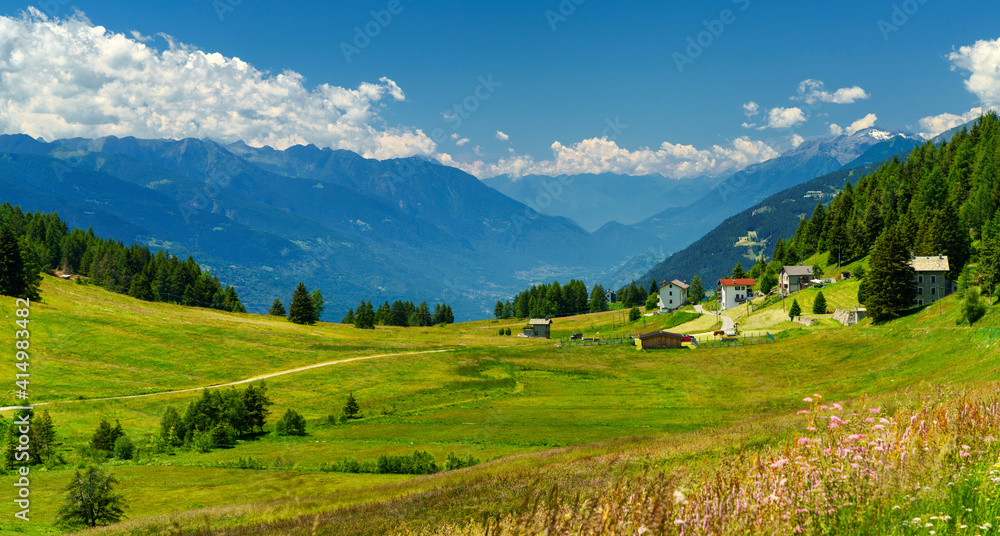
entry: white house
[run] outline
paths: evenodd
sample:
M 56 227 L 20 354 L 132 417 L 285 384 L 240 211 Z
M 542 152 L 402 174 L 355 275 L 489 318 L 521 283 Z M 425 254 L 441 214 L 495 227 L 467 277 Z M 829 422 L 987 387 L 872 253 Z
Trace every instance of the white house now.
M 721 297 L 720 310 L 726 310 L 742 304 L 753 297 L 753 288 L 755 284 L 755 279 L 720 279 L 719 284 L 721 288 Z
M 779 282 L 780 292 L 784 295 L 799 291 L 811 285 L 810 281 L 813 277 L 812 266 L 784 266 L 779 274 Z
M 677 309 L 683 306 L 687 301 L 689 285 L 676 279 L 669 282 L 663 281 L 659 288 L 659 310 L 662 312 L 669 312 Z

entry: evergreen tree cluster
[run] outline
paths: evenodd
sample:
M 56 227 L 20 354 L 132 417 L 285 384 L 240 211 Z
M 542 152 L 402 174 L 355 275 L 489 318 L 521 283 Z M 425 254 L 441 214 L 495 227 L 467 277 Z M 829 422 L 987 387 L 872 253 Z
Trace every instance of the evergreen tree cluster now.
M 357 309 L 351 308 L 341 322 L 345 324 L 353 324 L 360 329 L 372 329 L 376 325 L 407 327 L 419 327 L 454 323 L 455 319 L 451 306 L 444 303 L 436 303 L 432 313 L 425 300 L 418 306 L 414 305 L 412 301 L 395 300 L 391 305 L 386 301 L 376 310 L 371 302 L 362 300 Z
M 13 421 L 9 422 L 0 416 L 0 468 L 7 470 L 12 470 L 18 465 L 35 465 L 44 464 L 54 457 L 54 452 L 56 437 L 54 425 L 48 411 L 44 411 L 40 415 L 36 415 L 32 409 L 15 410 Z M 16 460 L 15 455 L 19 452 L 16 448 L 19 444 L 20 432 L 15 422 L 25 415 L 29 417 L 30 427 L 27 435 L 29 440 L 26 460 Z
M 234 388 L 227 390 L 203 390 L 200 399 L 190 402 L 183 416 L 172 405 L 166 409 L 160 421 L 160 439 L 170 446 L 193 448 L 204 453 L 213 448 L 227 448 L 235 445 L 236 439 L 248 436 L 256 432 L 262 432 L 269 412 L 268 406 L 274 405 L 267 394 L 266 385 L 262 382 L 258 385 L 251 385 L 241 391 Z
M 221 285 L 217 278 L 206 272 L 190 257 L 184 262 L 159 249 L 155 254 L 148 247 L 135 244 L 128 246 L 119 241 L 102 239 L 96 236 L 93 230 L 70 229 L 55 213 L 25 213 L 19 207 L 4 203 L 0 208 L 0 227 L 6 227 L 21 245 L 22 262 L 28 274 L 25 282 L 10 284 L 7 273 L 13 259 L 14 251 L 5 232 L 0 237 L 0 291 L 13 288 L 14 292 L 27 292 L 30 297 L 37 297 L 37 275 L 39 271 L 74 273 L 89 277 L 92 282 L 112 291 L 148 301 L 159 301 L 245 313 L 245 309 L 233 287 Z M 28 291 L 18 290 L 28 286 Z
M 503 304 L 503 311 L 499 318 L 539 318 L 571 315 L 585 313 L 594 310 L 594 294 L 588 295 L 587 286 L 581 281 L 573 279 L 565 285 L 561 285 L 557 280 L 552 283 L 535 285 L 515 295 L 513 299 Z M 606 310 L 606 302 L 603 288 L 601 288 L 598 306 L 600 310 Z
M 643 286 L 639 285 L 633 280 L 629 285 L 621 288 L 618 292 L 618 300 L 624 308 L 640 307 L 645 305 L 648 294 L 646 290 Z

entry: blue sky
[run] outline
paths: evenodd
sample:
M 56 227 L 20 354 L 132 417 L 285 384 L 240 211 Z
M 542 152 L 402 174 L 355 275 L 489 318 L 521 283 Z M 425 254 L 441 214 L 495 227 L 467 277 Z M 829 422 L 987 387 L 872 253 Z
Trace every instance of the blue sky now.
M 825 3 L 746 0 L 653 3 L 594 0 L 484 3 L 370 0 L 293 5 L 251 0 L 213 0 L 129 3 L 83 0 L 34 3 L 39 12 L 60 20 L 79 9 L 93 25 L 140 42 L 161 52 L 170 48 L 162 33 L 196 50 L 242 60 L 261 72 L 264 82 L 288 70 L 302 75 L 301 86 L 307 93 L 324 84 L 353 91 L 368 83 L 369 91 L 338 112 L 353 119 L 349 127 L 326 136 L 320 123 L 332 120 L 315 111 L 329 95 L 305 95 L 313 103 L 292 113 L 271 101 L 249 104 L 318 123 L 301 130 L 301 141 L 352 149 L 375 158 L 423 153 L 483 176 L 499 173 L 613 171 L 637 174 L 660 172 L 675 177 L 718 173 L 768 158 L 804 139 L 873 122 L 879 127 L 930 133 L 972 115 L 974 107 L 997 105 L 995 79 L 1000 8 L 996 2 L 881 1 Z M 129 119 L 109 108 L 102 118 L 71 118 L 42 127 L 41 105 L 11 96 L 13 82 L 0 95 L 26 107 L 15 120 L 0 121 L 4 132 L 36 130 L 31 135 L 131 133 L 148 138 L 157 128 L 150 115 Z M 262 121 L 251 131 L 218 120 L 192 128 L 163 127 L 162 136 L 243 137 L 279 145 L 297 137 L 261 135 Z M 42 48 L 104 47 L 61 38 L 55 31 Z M 58 87 L 65 75 L 48 78 L 52 95 L 74 92 L 74 86 Z M 3 15 L 15 18 L 31 4 L 8 3 Z M 808 79 L 806 90 L 826 90 L 808 103 L 797 90 Z M 763 128 L 773 108 L 783 109 L 770 122 L 792 128 Z M 22 46 L 43 33 L 25 29 Z M 757 103 L 759 114 L 746 116 L 744 103 Z M 978 72 L 983 78 L 971 90 L 964 82 Z M 456 105 L 467 107 L 460 123 L 451 113 Z M 117 77 L 104 65 L 98 78 L 107 81 Z M 223 103 L 201 116 L 226 115 Z M 109 100 L 94 92 L 98 108 Z M 355 38 L 367 28 L 374 37 Z M 0 71 L 16 69 L 0 61 Z M 165 106 L 162 116 L 180 108 Z M 244 109 L 243 116 L 264 112 Z

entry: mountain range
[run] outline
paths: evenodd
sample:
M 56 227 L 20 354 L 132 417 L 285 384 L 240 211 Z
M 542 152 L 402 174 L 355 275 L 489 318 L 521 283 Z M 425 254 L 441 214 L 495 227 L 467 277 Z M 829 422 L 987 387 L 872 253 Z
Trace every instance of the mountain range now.
M 238 144 L 223 145 L 209 140 L 143 140 L 134 138 L 64 139 L 49 143 L 19 135 L 0 136 L 0 199 L 30 210 L 56 211 L 75 227 L 92 227 L 103 236 L 164 248 L 181 255 L 192 255 L 223 280 L 236 286 L 249 310 L 262 313 L 275 297 L 286 300 L 299 280 L 327 295 L 329 319 L 335 320 L 361 299 L 376 301 L 404 299 L 451 303 L 458 319 L 484 316 L 496 301 L 536 281 L 576 277 L 599 278 L 636 252 L 585 230 L 567 218 L 542 215 L 492 189 L 462 171 L 420 158 L 375 161 L 347 151 L 298 146 L 281 151 Z
M 235 286 L 251 312 L 264 312 L 275 297 L 286 300 L 299 280 L 327 296 L 327 320 L 335 320 L 362 299 L 378 302 L 395 299 L 451 303 L 459 320 L 490 315 L 493 304 L 536 282 L 576 278 L 615 287 L 639 277 L 728 218 L 770 195 L 861 159 L 877 160 L 907 150 L 916 142 L 906 135 L 870 129 L 848 136 L 806 142 L 777 158 L 725 178 L 678 180 L 657 176 L 579 175 L 556 177 L 499 177 L 484 182 L 457 169 L 418 157 L 378 161 L 347 151 L 297 145 L 284 150 L 199 139 L 145 140 L 134 138 L 65 139 L 47 142 L 22 135 L 0 135 L 0 198 L 29 210 L 56 211 L 69 223 L 123 241 L 164 248 L 183 256 L 191 255 L 227 283 Z M 541 190 L 554 202 L 538 203 Z

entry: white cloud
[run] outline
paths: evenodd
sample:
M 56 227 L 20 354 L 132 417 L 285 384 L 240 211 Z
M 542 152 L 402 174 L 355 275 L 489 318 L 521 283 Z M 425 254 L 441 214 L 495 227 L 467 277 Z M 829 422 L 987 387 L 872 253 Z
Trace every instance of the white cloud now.
M 591 138 L 568 146 L 556 141 L 552 145 L 553 159 L 537 161 L 529 155 L 515 155 L 499 159 L 496 163 L 486 163 L 478 160 L 470 163 L 457 163 L 449 157 L 440 161 L 459 167 L 482 178 L 505 174 L 517 177 L 529 174 L 555 176 L 563 174 L 598 173 L 606 172 L 631 175 L 661 174 L 673 178 L 688 178 L 703 175 L 717 175 L 727 171 L 737 170 L 778 156 L 778 152 L 764 142 L 751 140 L 746 137 L 739 137 L 726 146 L 715 145 L 708 149 L 698 149 L 690 145 L 672 144 L 664 141 L 657 149 L 643 148 L 632 150 L 619 147 L 615 141 L 604 138 Z
M 79 14 L 70 18 L 50 20 L 33 7 L 19 18 L 0 16 L 0 132 L 26 134 L 47 139 L 78 136 L 128 135 L 146 138 L 209 138 L 282 148 L 303 143 L 352 150 L 372 159 L 433 154 L 437 145 L 419 129 L 386 126 L 379 113 L 388 101 L 405 101 L 404 92 L 394 81 L 384 77 L 376 83 L 365 82 L 352 89 L 323 84 L 308 90 L 303 76 L 291 70 L 276 74 L 262 72 L 242 60 L 200 50 L 163 35 L 167 46 L 163 51 L 146 45 L 147 37 L 109 32 Z
M 864 117 L 854 122 L 845 130 L 847 135 L 852 135 L 859 131 L 873 126 L 877 120 L 877 116 L 873 113 L 869 113 Z
M 919 134 L 927 139 L 933 138 L 939 134 L 953 128 L 967 123 L 979 117 L 983 112 L 982 107 L 976 107 L 961 115 L 945 113 L 935 116 L 930 116 L 919 119 L 920 128 L 924 131 Z
M 746 129 L 751 129 L 755 127 L 756 127 L 756 123 L 751 123 L 743 122 L 741 126 Z
M 455 145 L 460 147 L 465 145 L 470 142 L 470 138 L 461 138 L 455 142 Z
M 800 123 L 807 121 L 804 111 L 797 107 L 785 108 L 777 107 L 771 109 L 768 113 L 767 123 L 758 129 L 771 128 L 788 128 Z
M 844 129 L 838 124 L 833 123 L 829 125 L 829 131 L 831 135 L 836 136 L 840 136 L 844 134 Z
M 841 88 L 832 93 L 826 91 L 824 82 L 812 79 L 808 79 L 801 82 L 798 87 L 798 97 L 792 97 L 796 100 L 802 100 L 807 103 L 812 104 L 819 102 L 841 104 L 850 104 L 858 100 L 868 99 L 871 96 L 862 88 L 857 86 Z
M 509 136 L 503 132 L 498 130 L 496 133 L 496 139 L 502 141 L 507 141 L 509 140 Z
M 994 109 L 1000 107 L 1000 39 L 991 41 L 981 40 L 972 45 L 960 47 L 958 51 L 951 52 L 948 57 L 952 64 L 952 69 L 960 68 L 969 72 L 970 76 L 965 82 L 966 89 L 977 96 L 985 109 Z
M 800 145 L 804 142 L 804 138 L 801 136 L 797 134 L 793 134 L 790 141 L 791 141 L 792 147 L 797 147 Z
M 760 108 L 758 104 L 754 101 L 750 101 L 750 102 L 743 104 L 744 113 L 748 119 L 760 113 Z

